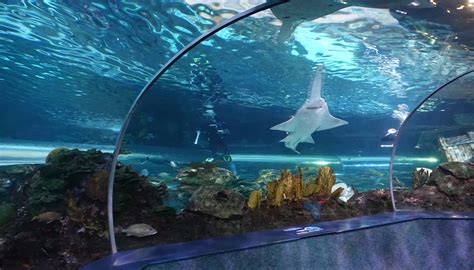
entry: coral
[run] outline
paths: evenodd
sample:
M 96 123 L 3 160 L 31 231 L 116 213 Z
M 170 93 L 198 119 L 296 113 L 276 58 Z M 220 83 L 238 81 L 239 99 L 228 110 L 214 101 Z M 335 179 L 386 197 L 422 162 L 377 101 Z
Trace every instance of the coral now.
M 318 175 L 315 181 L 311 180 L 304 184 L 303 196 L 307 197 L 316 194 L 322 197 L 329 197 L 331 194 L 331 187 L 335 184 L 336 178 L 331 167 L 327 166 L 323 166 L 319 168 Z
M 430 169 L 424 168 L 417 168 L 413 170 L 412 175 L 413 182 L 412 183 L 412 187 L 414 190 L 417 189 L 422 186 L 426 185 L 429 181 L 430 176 L 432 172 Z
M 296 201 L 298 201 L 302 200 L 303 197 L 304 183 L 302 171 L 299 167 L 297 173 L 293 178 L 294 197 L 295 202 Z
M 316 184 L 315 180 L 309 180 L 308 182 L 304 184 L 303 196 L 305 197 L 310 196 L 318 192 L 319 192 L 319 190 L 320 186 Z
M 51 151 L 50 152 L 47 156 L 46 159 L 46 163 L 53 163 L 57 161 L 63 154 L 71 150 L 67 149 L 69 148 L 60 147 L 58 148 L 56 148 Z
M 303 178 L 301 169 L 298 169 L 297 175 L 292 175 L 289 171 L 285 170 L 281 171 L 280 179 L 271 182 L 267 184 L 267 206 L 275 206 L 280 207 L 283 200 L 292 201 L 300 201 L 303 197 Z
M 249 199 L 247 203 L 247 207 L 251 209 L 260 208 L 261 204 L 262 196 L 262 192 L 259 190 L 255 190 L 250 193 Z
M 331 193 L 331 189 L 334 184 L 335 184 L 336 178 L 334 174 L 333 176 L 333 171 L 331 167 L 327 166 L 322 166 L 319 170 L 318 175 L 316 181 L 316 185 L 318 186 L 316 189 L 320 196 L 329 196 Z
M 46 212 L 48 210 L 53 210 L 58 209 L 58 206 L 64 198 L 64 192 L 65 182 L 61 179 L 49 179 L 42 177 L 38 174 L 34 174 L 36 175 L 32 178 L 32 182 L 29 190 L 28 191 L 28 200 L 27 204 L 29 209 L 34 216 L 42 212 Z

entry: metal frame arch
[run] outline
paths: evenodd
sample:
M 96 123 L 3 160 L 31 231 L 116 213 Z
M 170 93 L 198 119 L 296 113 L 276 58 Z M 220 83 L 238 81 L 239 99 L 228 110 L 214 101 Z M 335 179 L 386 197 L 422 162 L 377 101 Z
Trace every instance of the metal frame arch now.
M 119 154 L 125 133 L 131 120 L 132 116 L 135 111 L 139 101 L 142 99 L 146 92 L 148 92 L 156 81 L 175 63 L 180 59 L 188 52 L 202 42 L 222 29 L 235 23 L 254 14 L 281 4 L 288 2 L 290 0 L 270 0 L 265 3 L 254 7 L 238 14 L 214 26 L 207 32 L 202 34 L 182 49 L 169 60 L 153 77 L 142 89 L 132 104 L 121 127 L 120 132 L 115 144 L 108 182 L 107 214 L 108 216 L 108 227 L 112 254 L 116 253 L 117 251 L 114 228 L 113 211 L 113 190 L 115 174 Z
M 436 94 L 447 86 L 461 78 L 472 73 L 474 74 L 474 70 L 470 70 L 450 80 L 435 90 L 419 102 L 415 108 L 411 111 L 407 117 L 403 122 L 398 130 L 397 135 L 395 139 L 394 144 L 391 155 L 389 167 L 389 174 L 390 192 L 393 211 L 401 211 L 396 208 L 396 204 L 394 195 L 393 180 L 393 163 L 396 155 L 396 151 L 400 140 L 400 136 L 407 122 L 417 111 L 425 102 L 427 100 Z

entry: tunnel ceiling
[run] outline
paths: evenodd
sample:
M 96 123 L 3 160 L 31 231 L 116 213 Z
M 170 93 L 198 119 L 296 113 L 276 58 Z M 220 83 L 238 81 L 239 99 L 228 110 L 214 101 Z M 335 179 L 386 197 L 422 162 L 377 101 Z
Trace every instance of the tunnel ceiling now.
M 412 107 L 423 97 L 448 80 L 472 68 L 474 59 L 472 26 L 474 10 L 467 1 L 438 1 L 437 7 L 427 9 L 408 6 L 400 0 L 401 6 L 386 6 L 384 1 L 371 1 L 370 6 L 354 1 L 348 3 L 356 5 L 335 10 L 325 8 L 328 14 L 315 14 L 291 5 L 275 10 L 262 12 L 225 29 L 197 48 L 193 53 L 211 63 L 213 71 L 222 79 L 226 102 L 247 107 L 296 109 L 304 99 L 314 65 L 322 62 L 325 67 L 324 87 L 326 100 L 334 113 L 340 115 L 358 115 L 368 117 L 388 117 L 400 103 Z M 9 114 L 0 115 L 0 137 L 16 139 L 56 139 L 75 142 L 84 139 L 84 130 L 102 131 L 100 140 L 109 142 L 113 139 L 129 106 L 141 88 L 162 65 L 184 46 L 220 21 L 263 2 L 258 0 L 236 1 L 56 1 L 36 0 L 14 1 L 0 1 L 0 88 L 1 94 L 0 107 Z M 189 65 L 193 59 L 186 59 L 176 64 L 159 83 L 167 86 L 168 92 L 193 90 L 189 83 Z M 286 37 L 281 35 L 282 24 L 288 23 L 288 16 L 295 16 L 301 23 Z M 333 5 L 341 2 L 319 1 Z

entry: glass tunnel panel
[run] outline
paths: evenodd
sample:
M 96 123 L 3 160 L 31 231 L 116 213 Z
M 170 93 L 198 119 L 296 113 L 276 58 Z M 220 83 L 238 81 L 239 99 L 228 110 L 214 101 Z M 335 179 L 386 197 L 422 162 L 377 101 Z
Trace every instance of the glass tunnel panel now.
M 126 133 L 119 161 L 128 166 L 118 167 L 115 190 L 115 226 L 125 228 L 117 237 L 118 249 L 128 249 L 160 243 L 178 242 L 287 226 L 309 224 L 321 221 L 392 211 L 389 193 L 389 163 L 393 137 L 390 131 L 399 127 L 404 118 L 419 100 L 447 80 L 466 71 L 469 66 L 470 50 L 450 37 L 452 33 L 434 24 L 426 23 L 423 34 L 413 24 L 412 17 L 386 9 L 359 7 L 345 8 L 323 18 L 309 17 L 300 24 L 292 24 L 285 12 L 296 10 L 290 3 L 254 15 L 222 30 L 193 49 L 169 69 L 139 102 Z M 154 236 L 139 238 L 125 232 L 134 224 L 146 224 L 139 228 Z M 321 99 L 318 93 L 318 75 L 322 78 Z M 408 156 L 404 159 L 413 162 L 424 157 Z M 132 189 L 124 178 L 136 181 Z M 429 60 L 434 65 L 421 65 Z
M 474 143 L 474 70 L 448 83 L 424 101 L 407 119 L 400 130 L 399 138 L 394 152 L 393 163 L 391 171 L 394 187 L 396 207 L 400 210 L 434 210 L 473 211 L 474 169 L 473 165 Z M 411 162 L 406 159 L 411 156 Z
M 74 269 L 109 253 L 110 245 L 107 232 L 106 200 L 110 153 L 127 111 L 137 94 L 153 73 L 179 50 L 220 21 L 254 6 L 255 4 L 216 0 L 211 3 L 205 1 L 0 1 L 0 242 L 0 269 L 42 268 Z

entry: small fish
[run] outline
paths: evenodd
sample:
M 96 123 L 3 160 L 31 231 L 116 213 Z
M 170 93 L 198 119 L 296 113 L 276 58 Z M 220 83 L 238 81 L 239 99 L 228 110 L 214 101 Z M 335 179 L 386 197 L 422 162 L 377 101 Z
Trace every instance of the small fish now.
M 171 176 L 170 175 L 170 174 L 166 172 L 162 172 L 158 174 L 159 177 L 164 178 Z
M 61 215 L 58 213 L 53 211 L 49 211 L 40 214 L 34 217 L 33 217 L 31 221 L 35 221 L 36 220 L 40 222 L 43 222 L 48 224 L 56 220 L 60 220 L 61 219 Z
M 177 166 L 176 162 L 172 161 L 170 161 L 170 166 L 174 168 L 178 167 Z
M 134 224 L 129 226 L 128 228 L 124 229 L 121 230 L 122 233 L 126 233 L 128 237 L 129 236 L 142 237 L 153 235 L 157 233 L 157 232 L 154 228 L 147 224 L 142 224 L 144 223 L 140 224 Z

